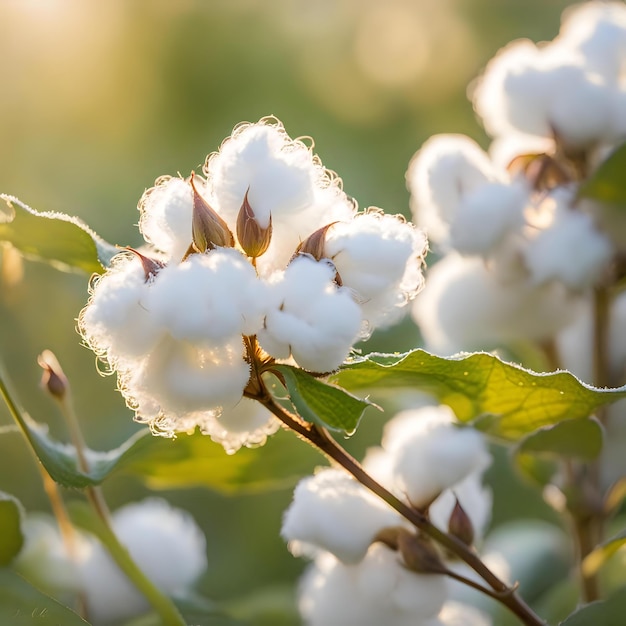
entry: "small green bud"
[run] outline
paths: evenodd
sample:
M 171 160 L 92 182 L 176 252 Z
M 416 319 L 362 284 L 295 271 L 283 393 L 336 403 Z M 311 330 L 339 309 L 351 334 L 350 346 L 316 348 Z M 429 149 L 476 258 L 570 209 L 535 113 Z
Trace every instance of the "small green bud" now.
M 195 173 L 191 172 L 190 183 L 193 190 L 192 242 L 192 245 L 196 252 L 203 253 L 216 247 L 234 247 L 235 243 L 234 237 L 226 223 L 198 192 L 194 182 Z
M 271 241 L 272 231 L 272 219 L 270 214 L 268 227 L 261 227 L 248 200 L 248 190 L 245 195 L 243 202 L 238 215 L 236 227 L 239 242 L 246 255 L 253 258 L 261 257 L 267 250 Z

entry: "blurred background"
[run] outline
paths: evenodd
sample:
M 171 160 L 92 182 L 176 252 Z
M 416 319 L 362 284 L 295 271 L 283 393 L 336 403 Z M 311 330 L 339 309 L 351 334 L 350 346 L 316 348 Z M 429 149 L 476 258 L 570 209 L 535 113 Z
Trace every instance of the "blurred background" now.
M 404 176 L 410 157 L 430 135 L 441 132 L 465 133 L 487 144 L 466 95 L 467 87 L 498 49 L 514 38 L 551 39 L 558 32 L 560 12 L 570 3 L 563 0 L 221 0 L 0 0 L 0 191 L 15 195 L 39 211 L 62 211 L 79 216 L 107 240 L 122 245 L 139 244 L 137 200 L 159 175 L 198 170 L 209 152 L 216 150 L 235 124 L 273 114 L 283 121 L 290 136 L 312 136 L 323 163 L 343 178 L 345 191 L 365 207 L 373 204 L 393 213 L 409 213 Z M 53 434 L 64 440 L 67 434 L 54 406 L 38 388 L 40 373 L 35 357 L 46 347 L 55 351 L 71 380 L 89 445 L 100 450 L 116 446 L 137 429 L 115 388 L 115 380 L 97 375 L 93 355 L 80 345 L 74 322 L 87 297 L 88 276 L 62 273 L 34 262 L 16 266 L 6 254 L 0 268 L 0 357 L 24 406 L 37 420 L 48 423 Z M 262 495 L 232 497 L 191 489 L 163 493 L 170 501 L 191 511 L 207 535 L 210 569 L 200 585 L 205 594 L 220 600 L 258 593 L 263 602 L 272 602 L 268 589 L 287 599 L 305 563 L 291 557 L 278 536 L 282 512 L 291 498 L 289 489 Z M 17 496 L 29 511 L 48 508 L 35 465 L 17 433 L 0 438 L 0 488 Z M 522 515 L 550 517 L 536 495 L 505 471 L 491 472 L 496 492 L 494 524 Z M 417 346 L 418 334 L 408 321 L 397 328 L 375 336 L 365 349 L 404 350 Z M 104 488 L 113 509 L 150 493 L 138 480 L 114 478 Z M 384 420 L 373 414 L 348 445 L 357 456 L 378 440 Z M 7 411 L 0 406 L 0 427 L 11 422 Z

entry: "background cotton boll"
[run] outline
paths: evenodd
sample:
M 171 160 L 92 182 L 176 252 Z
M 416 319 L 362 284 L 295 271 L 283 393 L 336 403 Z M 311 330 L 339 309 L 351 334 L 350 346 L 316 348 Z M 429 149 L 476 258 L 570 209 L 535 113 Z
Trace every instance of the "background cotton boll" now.
M 517 40 L 502 48 L 488 64 L 483 74 L 476 83 L 472 96 L 474 107 L 489 135 L 497 136 L 515 131 L 542 136 L 550 136 L 550 129 L 547 123 L 547 110 L 549 95 L 551 93 L 549 73 L 541 71 L 540 51 L 533 42 L 526 40 Z
M 242 446 L 253 447 L 264 444 L 268 436 L 276 432 L 280 426 L 280 422 L 266 409 L 260 403 L 243 397 L 234 407 L 226 409 L 219 415 L 208 420 L 200 425 L 202 433 L 210 436 L 212 440 L 224 446 L 226 453 L 231 454 L 239 450 Z
M 284 516 L 281 534 L 289 543 L 289 548 L 295 555 L 314 554 L 320 549 L 333 553 L 342 563 L 353 564 L 362 560 L 375 536 L 382 528 L 400 525 L 403 518 L 385 503 L 341 469 L 323 469 L 316 474 L 301 481 L 295 489 L 293 501 Z
M 504 171 L 508 169 L 514 159 L 519 156 L 534 154 L 552 154 L 555 149 L 555 144 L 552 138 L 528 135 L 517 132 L 497 136 L 491 143 L 488 150 L 489 155 L 495 167 L 500 170 Z
M 451 425 L 442 424 L 407 436 L 404 442 L 394 451 L 394 473 L 397 489 L 405 493 L 412 504 L 419 507 L 428 504 L 443 491 L 454 486 L 472 472 L 483 470 L 491 462 L 483 438 L 478 432 L 468 428 L 456 428 Z
M 537 232 L 524 249 L 524 259 L 535 284 L 540 284 L 550 280 L 559 280 L 572 289 L 586 289 L 599 279 L 608 266 L 615 252 L 607 236 L 597 230 L 592 216 L 571 207 L 572 193 L 568 190 L 558 190 L 543 201 L 547 212 L 553 211 L 551 226 Z
M 449 255 L 432 267 L 428 275 L 425 288 L 417 297 L 412 308 L 412 314 L 421 331 L 428 349 L 442 355 L 449 355 L 464 350 L 493 347 L 521 340 L 541 340 L 549 337 L 564 327 L 575 317 L 579 298 L 559 283 L 533 286 L 523 279 L 513 280 L 502 280 L 487 268 L 481 259 Z
M 529 199 L 530 192 L 526 185 L 520 182 L 511 184 L 497 183 L 488 183 L 467 194 L 462 200 L 450 229 L 450 245 L 462 254 L 488 255 L 507 235 L 520 230 L 524 222 L 523 210 Z
M 155 320 L 176 339 L 192 341 L 221 341 L 225 338 L 240 334 L 253 335 L 261 328 L 265 309 L 267 305 L 264 284 L 257 277 L 253 267 L 241 253 L 233 249 L 216 249 L 204 254 L 195 254 L 179 265 L 170 265 L 159 272 L 150 290 L 146 305 Z
M 166 254 L 175 261 L 179 261 L 185 254 L 192 240 L 193 193 L 190 184 L 182 179 L 163 177 L 157 181 L 156 186 L 147 191 L 140 201 L 139 208 L 141 213 L 139 227 L 145 239 L 156 248 Z M 204 195 L 201 180 L 196 177 L 195 184 L 199 192 Z
M 454 220 L 459 204 L 467 193 L 498 177 L 486 153 L 472 140 L 464 135 L 434 135 L 426 141 L 410 162 L 406 177 L 408 187 L 411 193 L 411 206 L 415 223 L 426 230 L 429 239 L 438 242 L 446 242 L 449 224 Z
M 592 303 L 587 299 L 575 319 L 557 336 L 556 340 L 562 367 L 570 371 L 583 381 L 592 384 L 593 380 L 593 364 L 589 356 L 593 351 L 593 322 Z M 612 301 L 609 315 L 607 349 L 609 372 L 611 379 L 611 386 L 619 386 L 623 384 L 626 374 L 626 308 L 626 292 L 621 292 Z
M 150 288 L 146 281 L 145 272 L 139 259 L 133 255 L 123 254 L 116 257 L 112 267 L 94 283 L 90 300 L 81 313 L 78 322 L 79 330 L 90 348 L 113 364 L 141 356 L 151 349 L 160 336 L 161 330 L 144 305 Z
M 402 565 L 398 553 L 391 550 L 381 543 L 376 543 L 371 546 L 366 557 L 358 568 L 357 585 L 364 602 L 387 609 L 390 615 L 396 614 L 402 619 L 412 615 L 414 620 L 430 618 L 439 612 L 448 595 L 448 581 L 445 576 L 434 574 L 418 574 L 407 569 Z
M 325 248 L 326 253 L 332 260 L 344 286 L 353 290 L 365 317 L 372 327 L 383 324 L 390 318 L 395 318 L 396 309 L 404 304 L 418 292 L 423 282 L 421 268 L 427 247 L 425 235 L 411 224 L 397 217 L 372 210 L 358 215 L 352 222 L 335 224 L 328 232 Z
M 243 359 L 243 348 L 240 338 L 233 338 L 231 342 L 209 347 L 178 341 L 166 336 L 146 358 L 139 369 L 130 373 L 128 379 L 120 382 L 121 389 L 131 407 L 136 409 L 138 421 L 154 421 L 155 415 L 149 412 L 157 404 L 160 413 L 169 419 L 159 421 L 158 428 L 168 434 L 177 429 L 177 419 L 191 413 L 208 411 L 221 407 L 230 408 L 239 402 L 249 378 L 249 364 Z M 184 429 L 188 430 L 188 424 L 183 421 Z M 143 407 L 143 400 L 147 401 L 147 407 Z
M 554 42 L 582 55 L 586 67 L 591 70 L 600 73 L 610 82 L 617 82 L 620 78 L 623 71 L 626 58 L 626 6 L 620 2 L 590 2 L 565 9 L 563 16 L 563 21 L 560 33 Z
M 80 578 L 76 565 L 71 558 L 61 537 L 56 520 L 49 515 L 41 514 L 30 514 L 22 520 L 22 530 L 25 540 L 22 548 L 13 565 L 18 572 L 39 589 L 59 599 L 65 594 L 77 592 L 80 588 Z M 76 558 L 80 559 L 85 550 L 89 550 L 88 543 L 81 534 L 76 534 Z
M 205 538 L 193 519 L 184 511 L 170 507 L 166 501 L 159 499 L 150 499 L 128 505 L 114 512 L 112 523 L 120 542 L 127 547 L 132 558 L 158 588 L 168 595 L 175 595 L 188 589 L 207 567 Z M 140 614 L 148 609 L 147 601 L 134 587 L 117 567 L 100 543 L 93 540 L 91 553 L 84 560 L 80 569 L 81 580 L 90 616 L 94 624 L 105 624 L 128 618 Z
M 294 260 L 272 286 L 274 290 L 273 302 L 278 302 L 266 315 L 264 328 L 258 332 L 258 339 L 263 349 L 276 358 L 288 358 L 291 354 L 300 367 L 313 371 L 322 372 L 334 370 L 344 361 L 359 334 L 361 325 L 361 311 L 348 290 L 336 286 L 333 281 L 336 270 L 328 261 L 317 262 L 308 256 L 300 256 Z

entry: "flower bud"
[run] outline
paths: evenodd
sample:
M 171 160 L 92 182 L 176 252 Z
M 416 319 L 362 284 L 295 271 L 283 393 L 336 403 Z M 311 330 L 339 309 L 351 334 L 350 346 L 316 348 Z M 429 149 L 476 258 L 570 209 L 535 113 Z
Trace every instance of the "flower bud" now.
M 419 535 L 414 534 L 406 529 L 402 529 L 397 533 L 398 550 L 402 555 L 405 566 L 412 571 L 419 573 L 442 574 L 447 571 L 436 548 L 431 541 Z
M 49 392 L 52 396 L 58 400 L 63 400 L 67 392 L 69 385 L 68 380 L 63 371 L 55 355 L 49 350 L 44 350 L 38 358 L 38 364 L 42 367 L 43 371 L 41 382 L 41 386 Z
M 245 195 L 237 219 L 236 229 L 239 242 L 246 255 L 253 258 L 261 257 L 267 250 L 271 241 L 272 231 L 272 219 L 270 213 L 268 227 L 261 227 L 248 200 L 248 190 Z
M 190 182 L 193 192 L 192 237 L 192 246 L 198 252 L 203 253 L 216 247 L 234 247 L 234 237 L 226 223 L 198 192 L 194 182 L 194 175 L 193 172 L 190 178 Z
M 141 262 L 145 274 L 145 278 L 146 282 L 155 276 L 165 265 L 164 263 L 158 260 L 149 257 L 144 255 L 138 251 L 130 247 L 125 248 L 137 256 Z
M 456 502 L 448 521 L 448 532 L 452 535 L 457 538 L 465 544 L 471 546 L 474 540 L 474 530 L 473 525 L 468 515 L 463 508 L 456 497 Z
M 299 244 L 296 250 L 296 254 L 309 254 L 318 261 L 327 257 L 325 246 L 325 242 L 327 231 L 337 222 L 333 222 L 317 230 Z

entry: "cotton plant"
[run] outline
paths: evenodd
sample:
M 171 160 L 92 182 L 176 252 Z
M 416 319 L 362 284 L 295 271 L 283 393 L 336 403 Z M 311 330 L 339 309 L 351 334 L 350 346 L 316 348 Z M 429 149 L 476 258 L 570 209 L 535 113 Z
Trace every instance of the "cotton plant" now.
M 138 202 L 141 246 L 113 247 L 72 216 L 37 212 L 13 196 L 1 195 L 0 240 L 59 268 L 91 272 L 88 301 L 77 320 L 83 344 L 96 354 L 99 371 L 116 376 L 118 389 L 140 430 L 115 450 L 95 452 L 83 441 L 69 382 L 54 354 L 40 354 L 44 388 L 56 402 L 68 428 L 71 444 L 60 442 L 22 410 L 0 371 L 0 390 L 11 415 L 37 457 L 56 522 L 25 514 L 15 498 L 0 492 L 0 515 L 7 530 L 0 539 L 0 564 L 24 575 L 9 581 L 34 594 L 65 623 L 125 623 L 139 615 L 172 626 L 198 621 L 176 598 L 190 594 L 207 565 L 204 535 L 187 514 L 153 498 L 110 512 L 100 483 L 119 471 L 142 477 L 147 487 L 249 484 L 280 483 L 301 469 L 293 455 L 284 463 L 280 428 L 289 431 L 324 455 L 329 464 L 298 482 L 280 530 L 292 554 L 311 561 L 296 591 L 299 616 L 306 626 L 363 625 L 485 626 L 499 623 L 497 608 L 532 626 L 546 623 L 524 596 L 537 571 L 515 565 L 520 551 L 562 561 L 562 533 L 553 528 L 518 532 L 500 545 L 488 534 L 494 496 L 485 479 L 495 445 L 509 445 L 511 461 L 539 483 L 546 500 L 572 524 L 581 602 L 604 598 L 596 571 L 623 539 L 603 544 L 602 527 L 618 513 L 623 491 L 621 451 L 622 414 L 625 389 L 600 389 L 624 383 L 622 271 L 626 232 L 615 170 L 623 166 L 626 12 L 623 3 L 591 3 L 568 10 L 559 35 L 549 43 L 513 42 L 495 56 L 473 88 L 474 107 L 493 141 L 488 150 L 460 134 L 429 138 L 410 163 L 407 175 L 414 222 L 374 207 L 362 209 L 315 153 L 311 138 L 291 138 L 280 121 L 272 117 L 238 125 L 199 171 L 160 177 Z M 410 309 L 427 346 L 402 353 L 367 353 L 367 338 L 401 320 Z M 368 415 L 403 408 L 386 424 L 381 442 L 357 462 L 342 443 Z M 565 367 L 573 373 L 538 374 L 487 352 L 468 354 L 462 350 L 495 348 L 526 357 L 545 371 Z M 571 619 L 604 619 L 612 610 L 611 599 L 581 608 Z M 67 505 L 58 485 L 84 491 L 86 502 Z M 430 394 L 428 403 L 399 401 L 416 390 Z M 429 244 L 440 257 L 422 274 Z M 264 467 L 264 443 L 280 453 Z M 238 618 L 227 605 L 217 607 L 220 619 Z M 215 617 L 216 604 L 202 607 L 207 623 Z M 56 228 L 54 240 L 40 234 Z

